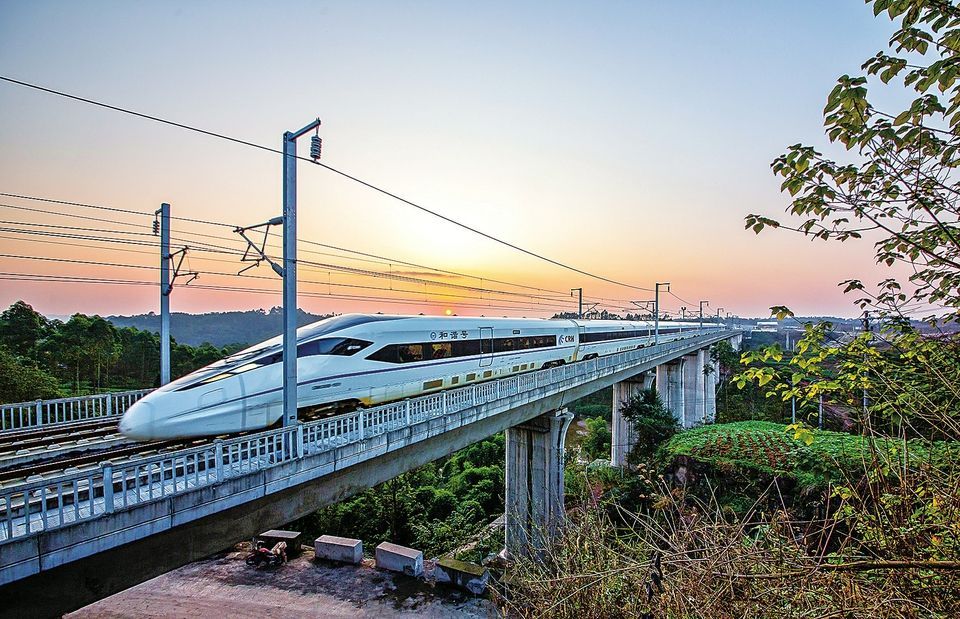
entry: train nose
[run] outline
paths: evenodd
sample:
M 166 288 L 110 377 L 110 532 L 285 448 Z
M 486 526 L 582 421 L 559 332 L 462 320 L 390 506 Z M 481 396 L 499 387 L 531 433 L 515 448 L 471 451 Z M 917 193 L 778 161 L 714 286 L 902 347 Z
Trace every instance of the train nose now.
M 120 433 L 129 438 L 136 440 L 150 440 L 154 438 L 154 407 L 149 402 L 139 401 L 132 405 L 130 409 L 123 414 L 119 426 Z

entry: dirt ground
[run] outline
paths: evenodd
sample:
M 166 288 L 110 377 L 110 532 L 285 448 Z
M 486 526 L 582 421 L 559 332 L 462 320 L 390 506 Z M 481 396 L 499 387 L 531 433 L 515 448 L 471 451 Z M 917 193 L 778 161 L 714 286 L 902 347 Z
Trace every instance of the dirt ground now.
M 315 560 L 311 550 L 283 565 L 273 568 L 252 568 L 243 562 L 249 551 L 243 544 L 231 552 L 195 562 L 90 605 L 65 616 L 74 619 L 98 617 L 119 618 L 202 618 L 206 619 L 284 617 L 399 617 L 403 616 L 434 617 L 490 617 L 496 615 L 493 606 L 486 600 L 456 589 L 376 569 L 370 559 L 360 566 L 343 566 Z

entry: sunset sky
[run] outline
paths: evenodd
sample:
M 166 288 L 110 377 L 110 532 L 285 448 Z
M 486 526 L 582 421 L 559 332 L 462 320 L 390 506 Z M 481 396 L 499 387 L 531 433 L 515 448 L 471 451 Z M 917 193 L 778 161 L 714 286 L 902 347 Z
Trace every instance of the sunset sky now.
M 854 277 L 873 282 L 887 275 L 873 263 L 871 241 L 840 247 L 773 230 L 757 236 L 743 229 L 743 216 L 753 211 L 780 218 L 787 203 L 768 164 L 790 144 L 803 141 L 824 148 L 821 109 L 834 81 L 884 47 L 894 27 L 858 0 L 788 1 L 543 3 L 489 2 L 0 2 L 0 74 L 279 149 L 283 132 L 322 118 L 323 162 L 494 236 L 586 271 L 645 288 L 667 280 L 678 297 L 745 316 L 766 316 L 771 305 L 788 305 L 799 314 L 857 315 L 858 310 L 835 284 Z M 258 224 L 281 213 L 281 159 L 273 154 L 0 82 L 0 192 L 112 207 L 149 215 L 114 212 L 0 196 L 0 254 L 76 262 L 0 257 L 0 276 L 62 276 L 70 281 L 0 281 L 0 306 L 22 298 L 44 314 L 157 312 L 157 238 L 150 235 L 154 209 L 169 201 L 175 216 L 228 224 L 224 226 L 174 221 L 174 248 L 189 246 L 187 265 L 201 277 L 172 293 L 173 311 L 200 312 L 278 306 L 280 282 L 266 264 L 237 278 L 242 243 L 229 226 Z M 653 294 L 591 279 L 503 247 L 308 163 L 299 164 L 300 307 L 312 312 L 441 313 L 544 316 L 577 309 L 568 289 L 583 286 L 591 307 L 617 309 Z M 308 240 L 387 258 L 380 260 L 309 244 Z M 671 295 L 662 304 L 672 311 L 688 304 Z M 99 278 L 127 283 L 78 283 L 77 278 Z

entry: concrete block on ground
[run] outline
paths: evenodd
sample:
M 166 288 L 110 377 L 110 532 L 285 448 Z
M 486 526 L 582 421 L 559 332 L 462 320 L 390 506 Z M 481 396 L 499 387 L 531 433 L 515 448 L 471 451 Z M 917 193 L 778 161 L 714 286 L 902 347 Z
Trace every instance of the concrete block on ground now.
M 288 557 L 298 556 L 301 551 L 301 543 L 302 533 L 297 531 L 275 530 L 269 530 L 257 536 L 257 539 L 264 542 L 268 548 L 271 548 L 280 541 L 287 542 L 286 552 Z
M 358 564 L 362 561 L 363 555 L 362 543 L 361 540 L 327 535 L 323 535 L 314 541 L 315 556 L 318 558 L 352 564 Z
M 448 583 L 469 591 L 475 595 L 481 595 L 485 592 L 489 578 L 488 570 L 478 565 L 457 560 L 448 556 L 442 558 L 437 562 L 434 573 L 437 582 Z
M 388 542 L 384 542 L 377 546 L 375 554 L 377 568 L 398 572 L 417 577 L 421 576 L 423 572 L 423 552 Z

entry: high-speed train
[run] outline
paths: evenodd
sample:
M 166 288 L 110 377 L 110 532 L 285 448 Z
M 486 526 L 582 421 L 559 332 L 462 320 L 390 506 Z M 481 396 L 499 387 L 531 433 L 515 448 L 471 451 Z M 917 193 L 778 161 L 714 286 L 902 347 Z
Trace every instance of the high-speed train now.
M 297 330 L 298 381 L 297 394 L 300 417 L 334 414 L 438 391 L 652 345 L 654 341 L 654 322 L 621 321 L 402 316 L 347 314 L 318 321 Z M 127 437 L 141 441 L 218 435 L 268 428 L 282 417 L 282 335 L 244 350 L 165 385 L 138 401 L 123 415 L 118 429 Z M 696 323 L 660 322 L 660 341 L 669 341 L 697 333 Z M 704 325 L 704 329 L 717 329 L 716 325 Z

